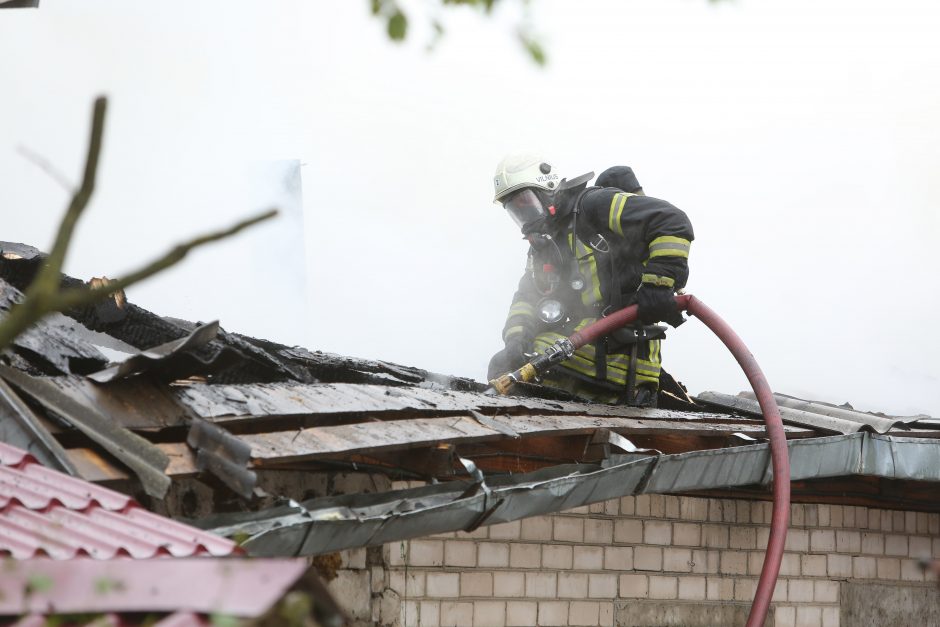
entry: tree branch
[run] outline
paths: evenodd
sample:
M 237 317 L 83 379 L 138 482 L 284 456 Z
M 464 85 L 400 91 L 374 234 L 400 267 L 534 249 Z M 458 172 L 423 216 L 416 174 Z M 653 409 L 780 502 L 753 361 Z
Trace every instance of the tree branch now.
M 273 209 L 237 223 L 229 228 L 199 236 L 176 246 L 161 257 L 117 280 L 91 287 L 61 289 L 61 270 L 75 227 L 94 191 L 102 140 L 107 102 L 103 96 L 95 100 L 90 138 L 83 179 L 80 187 L 74 194 L 59 227 L 51 253 L 25 292 L 22 302 L 15 304 L 0 322 L 0 350 L 7 348 L 22 332 L 50 313 L 64 311 L 76 307 L 90 305 L 105 299 L 110 295 L 156 274 L 178 263 L 194 248 L 230 237 L 247 228 L 277 215 L 277 210 Z

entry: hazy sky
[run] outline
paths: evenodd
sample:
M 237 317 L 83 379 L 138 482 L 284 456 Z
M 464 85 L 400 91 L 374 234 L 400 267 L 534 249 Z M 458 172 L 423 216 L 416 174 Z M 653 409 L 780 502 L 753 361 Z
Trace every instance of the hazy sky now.
M 115 276 L 192 234 L 220 226 L 276 203 L 286 208 L 285 218 L 185 260 L 184 267 L 129 290 L 130 300 L 164 315 L 200 320 L 219 318 L 227 329 L 348 355 L 376 358 L 482 379 L 524 264 L 526 246 L 503 211 L 492 203 L 492 170 L 506 152 L 541 149 L 571 176 L 617 164 L 633 165 L 646 191 L 684 208 L 695 225 L 689 290 L 720 313 L 747 342 L 776 391 L 873 410 L 940 415 L 940 383 L 936 243 L 940 233 L 940 45 L 940 8 L 933 1 L 740 0 L 715 4 L 702 0 L 533 1 L 531 20 L 549 53 L 549 67 L 536 68 L 513 39 L 520 8 L 509 0 L 489 20 L 463 8 L 439 12 L 448 33 L 433 53 L 426 52 L 433 2 L 404 2 L 414 27 L 405 45 L 391 45 L 364 0 L 288 0 L 266 3 L 42 0 L 39 10 L 0 10 L 0 202 L 6 239 L 48 248 L 68 194 L 17 150 L 21 146 L 41 155 L 74 182 L 80 175 L 93 96 L 107 93 L 110 105 L 98 190 L 80 227 L 65 270 L 78 277 Z M 708 389 L 735 393 L 748 383 L 722 345 L 695 320 L 672 332 L 664 348 L 664 366 L 695 393 Z M 303 206 L 293 205 L 283 183 L 289 159 L 301 162 Z

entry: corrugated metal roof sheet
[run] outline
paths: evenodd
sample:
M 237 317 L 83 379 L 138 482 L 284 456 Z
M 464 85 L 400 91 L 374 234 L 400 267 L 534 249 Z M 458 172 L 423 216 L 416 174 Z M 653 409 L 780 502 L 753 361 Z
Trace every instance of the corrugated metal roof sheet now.
M 57 559 L 67 559 L 85 555 L 103 560 L 123 556 L 139 559 L 164 555 L 178 557 L 206 555 L 221 556 L 238 552 L 237 546 L 231 541 L 148 512 L 132 499 L 119 493 L 41 466 L 34 458 L 21 449 L 0 443 L 0 553 L 19 559 L 47 556 Z

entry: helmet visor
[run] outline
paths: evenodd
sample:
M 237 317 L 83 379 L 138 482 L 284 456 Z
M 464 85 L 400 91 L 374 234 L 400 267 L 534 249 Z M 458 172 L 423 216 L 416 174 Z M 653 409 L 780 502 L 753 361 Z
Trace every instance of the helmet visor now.
M 503 202 L 503 206 L 517 225 L 521 228 L 547 215 L 544 205 L 533 189 L 524 189 L 515 193 Z

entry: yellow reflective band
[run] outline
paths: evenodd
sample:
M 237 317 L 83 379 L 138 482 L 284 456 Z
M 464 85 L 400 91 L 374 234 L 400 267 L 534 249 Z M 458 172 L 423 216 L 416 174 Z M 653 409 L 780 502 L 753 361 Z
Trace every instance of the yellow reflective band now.
M 532 305 L 524 301 L 520 301 L 512 305 L 509 311 L 508 318 L 518 315 L 531 317 L 535 317 L 535 311 Z
M 650 340 L 649 345 L 650 361 L 653 363 L 658 365 L 661 364 L 661 340 Z
M 653 240 L 649 246 L 649 258 L 665 256 L 674 256 L 688 258 L 690 249 L 690 241 L 683 238 L 672 236 L 663 236 Z
M 586 276 L 589 284 L 585 288 L 581 290 L 581 300 L 584 305 L 592 305 L 601 301 L 602 297 L 597 267 L 596 258 L 593 250 L 579 240 L 574 245 L 573 240 L 573 234 L 569 233 L 569 244 L 574 250 L 582 277 Z
M 609 215 L 609 229 L 623 237 L 621 221 L 622 214 L 626 203 L 629 197 L 635 195 L 628 193 L 616 193 L 613 197 L 611 203 Z
M 675 283 L 675 280 L 671 278 L 657 275 L 644 273 L 641 277 L 641 283 L 659 286 L 674 287 Z
M 514 326 L 508 328 L 504 331 L 503 336 L 504 342 L 514 335 L 523 334 L 525 331 L 525 327 L 521 326 Z

